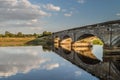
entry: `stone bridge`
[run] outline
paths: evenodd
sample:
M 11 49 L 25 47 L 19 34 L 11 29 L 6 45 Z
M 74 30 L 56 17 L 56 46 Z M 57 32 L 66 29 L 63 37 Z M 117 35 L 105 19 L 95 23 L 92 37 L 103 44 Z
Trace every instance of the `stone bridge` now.
M 53 38 L 56 39 L 54 38 L 59 38 L 60 41 L 64 40 L 66 38 L 71 38 L 72 40 L 72 42 L 74 42 L 80 39 L 92 36 L 97 36 L 102 42 L 103 40 L 104 46 L 105 47 L 116 47 L 120 46 L 120 20 L 113 20 L 115 21 L 110 21 L 96 24 L 84 26 L 76 28 L 65 30 L 53 33 Z

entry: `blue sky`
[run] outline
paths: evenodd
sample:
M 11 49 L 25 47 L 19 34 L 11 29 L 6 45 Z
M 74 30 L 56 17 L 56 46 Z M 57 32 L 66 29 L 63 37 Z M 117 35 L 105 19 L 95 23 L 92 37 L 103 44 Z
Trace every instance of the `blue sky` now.
M 120 19 L 120 0 L 5 0 L 1 0 L 0 3 L 0 18 L 1 16 L 0 23 L 0 33 L 4 33 L 5 31 L 9 31 L 14 33 L 18 32 L 29 33 L 41 33 L 46 30 L 47 31 L 55 32 L 58 31 L 71 28 L 78 27 L 85 25 L 98 23 L 107 21 L 116 20 Z

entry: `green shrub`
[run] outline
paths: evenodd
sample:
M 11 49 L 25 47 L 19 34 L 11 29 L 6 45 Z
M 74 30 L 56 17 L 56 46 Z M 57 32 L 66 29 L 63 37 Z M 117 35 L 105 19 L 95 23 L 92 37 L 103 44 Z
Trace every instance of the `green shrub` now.
M 92 43 L 95 45 L 103 45 L 103 42 L 101 40 L 97 39 L 95 41 L 94 39 Z

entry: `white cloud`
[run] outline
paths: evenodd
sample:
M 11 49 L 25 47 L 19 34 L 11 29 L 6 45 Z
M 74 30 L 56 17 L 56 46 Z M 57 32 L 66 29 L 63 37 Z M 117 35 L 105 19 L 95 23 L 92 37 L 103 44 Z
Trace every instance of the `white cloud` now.
M 30 21 L 34 22 L 38 22 L 38 20 L 36 19 L 34 19 Z
M 86 1 L 84 0 L 77 0 L 79 4 L 80 3 L 82 4 Z
M 82 74 L 81 71 L 75 71 L 75 76 L 80 76 Z
M 120 13 L 115 14 L 118 16 L 120 16 Z
M 58 6 L 56 6 L 52 4 L 46 4 L 48 5 L 44 5 L 44 9 L 45 8 L 52 11 L 60 11 L 61 8 Z
M 40 9 L 40 6 L 32 4 L 27 0 L 1 0 L 0 3 L 0 21 L 15 20 L 30 20 L 42 17 L 43 16 L 48 16 L 49 14 L 44 11 Z
M 39 27 L 31 27 L 31 30 L 41 30 L 43 28 Z
M 50 63 L 52 64 L 48 64 L 42 67 L 45 69 L 48 70 L 52 70 L 59 67 L 60 66 L 59 63 Z
M 42 25 L 42 21 L 39 20 L 43 17 L 47 17 L 51 15 L 51 14 L 46 12 L 41 9 L 40 4 L 39 6 L 31 3 L 29 0 L 0 0 L 0 26 L 2 30 L 2 34 L 4 29 L 5 32 L 6 30 L 15 32 L 11 29 L 14 28 L 18 27 L 20 28 L 21 26 L 21 33 L 23 30 L 22 28 L 24 27 L 28 27 L 31 31 L 32 33 L 35 32 L 35 28 L 33 29 L 30 28 L 33 27 L 42 27 L 43 23 Z M 16 29 L 15 31 L 20 31 L 20 29 Z M 28 31 L 23 31 L 26 32 L 30 32 Z M 39 29 L 40 31 L 40 28 Z
M 63 15 L 69 17 L 72 16 L 73 12 L 69 12 L 71 13 L 66 13 Z
M 34 50 L 31 50 L 31 48 L 22 48 L 24 47 L 18 48 L 12 48 L 12 47 L 6 50 L 6 48 L 2 47 L 4 48 L 0 48 L 0 53 L 1 51 L 0 58 L 0 77 L 8 77 L 14 75 L 18 73 L 24 73 L 24 74 L 29 72 L 33 69 L 37 69 L 41 67 L 39 66 L 42 66 L 42 64 L 47 62 L 48 61 L 50 60 L 46 58 L 41 58 L 39 55 L 39 48 L 37 52 L 34 48 Z

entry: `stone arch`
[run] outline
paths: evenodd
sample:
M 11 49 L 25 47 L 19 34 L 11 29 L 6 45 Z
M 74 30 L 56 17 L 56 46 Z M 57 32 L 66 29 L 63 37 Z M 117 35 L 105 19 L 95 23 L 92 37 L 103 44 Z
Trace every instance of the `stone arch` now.
M 63 39 L 70 38 L 70 36 L 69 35 L 65 35 L 64 37 L 63 35 Z
M 87 33 L 83 33 L 79 35 L 77 33 L 76 41 L 82 40 L 83 39 L 91 37 L 94 37 L 98 38 L 102 44 L 105 44 L 104 40 L 102 38 L 95 34 Z M 92 39 L 93 38 L 91 38 L 91 39 Z
M 98 38 L 104 43 L 103 37 L 102 39 L 101 36 L 98 35 L 94 33 L 83 33 L 77 37 L 77 40 L 89 37 L 96 36 Z
M 77 40 L 82 39 L 87 37 L 91 37 L 95 35 L 92 34 L 84 34 L 80 35 L 77 39 Z
M 96 54 L 93 54 L 92 50 L 89 48 L 93 48 L 91 47 L 91 43 L 90 45 L 88 40 L 88 42 L 84 41 L 86 42 L 79 41 L 85 38 L 97 36 L 95 37 L 98 38 L 102 41 L 98 36 L 91 34 L 87 34 L 89 33 L 85 34 L 82 34 L 78 36 L 75 43 L 74 42 L 74 46 L 77 45 L 76 47 L 78 48 L 74 49 L 74 50 L 78 56 L 81 60 L 82 61 L 87 64 L 96 64 L 100 62 L 100 60 L 94 55 Z M 83 43 L 83 44 L 82 45 L 82 43 Z

